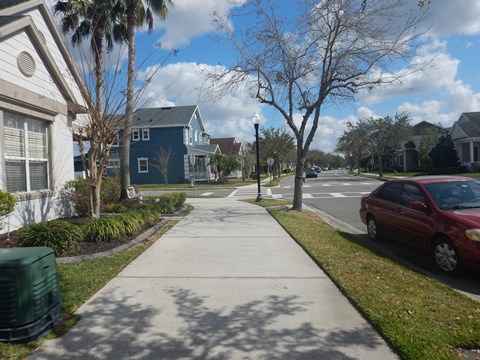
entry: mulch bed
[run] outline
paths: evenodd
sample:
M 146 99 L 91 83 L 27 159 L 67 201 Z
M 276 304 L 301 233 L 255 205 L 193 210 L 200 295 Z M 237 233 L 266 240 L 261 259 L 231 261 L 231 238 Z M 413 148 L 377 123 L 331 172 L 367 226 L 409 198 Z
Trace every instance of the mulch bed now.
M 137 236 L 151 227 L 152 226 L 146 226 L 137 233 L 128 236 L 124 236 L 113 241 L 105 242 L 82 242 L 76 250 L 60 256 L 58 257 L 68 257 L 92 254 L 105 251 L 111 250 L 132 240 Z M 7 234 L 0 234 L 0 248 L 11 248 L 20 246 L 19 241 L 20 230 L 16 230 Z M 74 218 L 70 219 L 62 219 L 77 224 L 82 223 L 86 219 L 82 218 Z

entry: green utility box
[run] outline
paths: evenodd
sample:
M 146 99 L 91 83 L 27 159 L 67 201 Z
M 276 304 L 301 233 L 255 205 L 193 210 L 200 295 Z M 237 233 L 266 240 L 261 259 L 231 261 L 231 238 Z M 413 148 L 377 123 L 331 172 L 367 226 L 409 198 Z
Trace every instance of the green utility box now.
M 0 249 L 0 341 L 35 341 L 42 337 L 57 323 L 62 319 L 59 294 L 58 274 L 53 250 L 47 247 L 26 247 L 24 248 L 10 248 Z

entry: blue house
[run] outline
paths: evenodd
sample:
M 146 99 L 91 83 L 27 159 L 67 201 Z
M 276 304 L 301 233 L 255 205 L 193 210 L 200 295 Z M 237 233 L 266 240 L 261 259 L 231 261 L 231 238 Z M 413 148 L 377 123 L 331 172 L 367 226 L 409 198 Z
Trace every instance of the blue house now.
M 132 184 L 160 184 L 165 182 L 159 168 L 160 166 L 159 156 L 162 151 L 171 154 L 168 163 L 168 183 L 172 184 L 188 182 L 195 178 L 196 181 L 210 181 L 212 177 L 208 164 L 210 155 L 220 151 L 218 145 L 210 143 L 210 135 L 206 133 L 204 125 L 197 105 L 183 106 L 139 109 L 133 113 L 132 132 L 130 151 L 130 179 Z M 120 147 L 114 146 L 111 151 L 110 159 L 107 166 L 108 175 L 118 175 L 120 164 Z

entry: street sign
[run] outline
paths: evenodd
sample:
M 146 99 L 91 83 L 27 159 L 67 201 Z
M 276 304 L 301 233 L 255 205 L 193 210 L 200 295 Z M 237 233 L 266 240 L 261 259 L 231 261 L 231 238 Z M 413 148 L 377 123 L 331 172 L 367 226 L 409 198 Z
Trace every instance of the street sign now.
M 267 160 L 267 164 L 270 166 L 272 166 L 274 163 L 275 162 L 273 158 L 269 157 Z

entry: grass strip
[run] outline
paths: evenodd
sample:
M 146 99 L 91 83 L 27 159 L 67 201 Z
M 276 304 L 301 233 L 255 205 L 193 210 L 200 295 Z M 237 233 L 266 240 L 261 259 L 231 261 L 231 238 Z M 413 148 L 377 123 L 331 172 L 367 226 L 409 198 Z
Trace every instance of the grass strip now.
M 45 341 L 62 335 L 67 332 L 79 320 L 78 316 L 73 315 L 74 312 L 112 279 L 132 261 L 149 247 L 161 236 L 172 227 L 176 224 L 176 221 L 170 221 L 145 241 L 138 244 L 130 248 L 112 255 L 89 261 L 67 264 L 57 264 L 60 288 L 60 293 L 65 320 L 60 324 L 46 337 L 37 343 L 27 344 L 22 344 L 0 343 L 0 359 L 5 360 L 13 360 L 24 359 L 37 347 Z
M 286 211 L 277 206 L 268 209 L 275 218 L 325 271 L 343 292 L 356 306 L 398 353 L 404 359 L 418 360 L 461 359 L 461 349 L 480 348 L 480 304 L 469 298 L 434 280 L 417 273 L 361 244 L 355 237 L 340 232 L 334 229 L 315 214 L 308 211 Z M 259 203 L 268 207 L 270 203 Z

